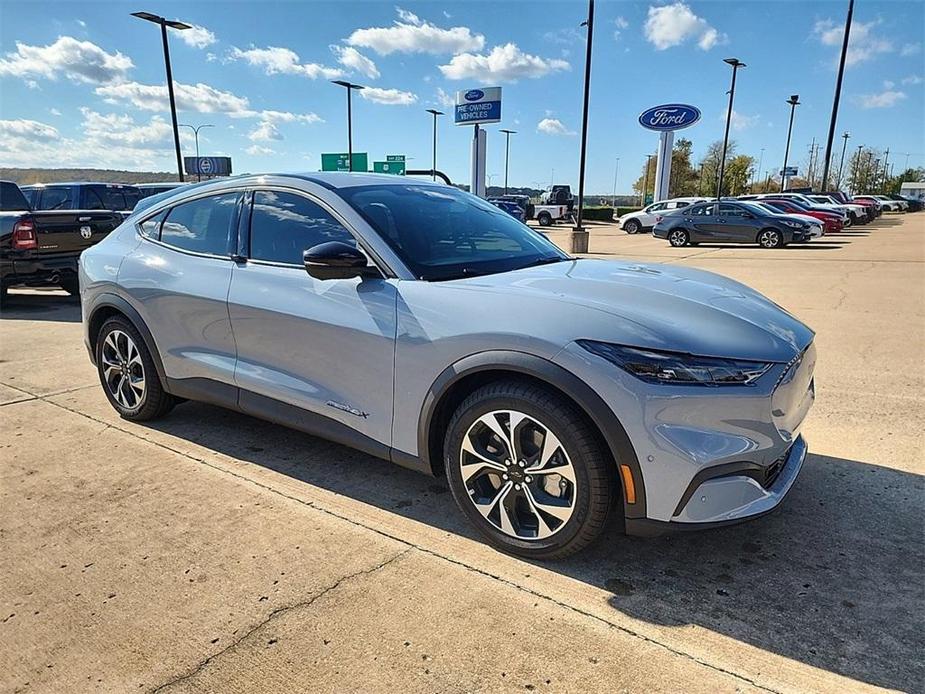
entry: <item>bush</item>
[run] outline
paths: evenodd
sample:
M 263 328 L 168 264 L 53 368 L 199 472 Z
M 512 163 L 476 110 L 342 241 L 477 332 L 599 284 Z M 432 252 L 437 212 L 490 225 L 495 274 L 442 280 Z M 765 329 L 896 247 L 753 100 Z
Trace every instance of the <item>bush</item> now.
M 620 206 L 616 208 L 616 216 L 619 217 L 632 212 L 638 211 L 643 208 L 635 206 Z
M 613 208 L 609 206 L 605 206 L 603 207 L 585 207 L 582 213 L 583 219 L 589 221 L 612 221 L 613 217 Z

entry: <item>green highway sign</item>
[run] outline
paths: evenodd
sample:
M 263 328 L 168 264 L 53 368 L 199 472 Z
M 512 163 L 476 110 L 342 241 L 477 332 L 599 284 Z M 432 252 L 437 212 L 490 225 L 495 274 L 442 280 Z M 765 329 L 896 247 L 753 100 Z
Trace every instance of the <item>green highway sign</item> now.
M 405 162 L 405 155 L 386 155 L 386 162 Z
M 350 170 L 348 163 L 348 153 L 322 153 L 321 157 L 322 163 L 322 171 L 337 171 L 346 172 Z M 353 172 L 368 172 L 368 157 L 367 153 L 358 153 L 354 152 L 352 156 L 353 168 Z
M 392 160 L 388 161 L 373 161 L 373 172 L 400 175 L 405 175 L 405 163 L 403 160 L 395 161 Z

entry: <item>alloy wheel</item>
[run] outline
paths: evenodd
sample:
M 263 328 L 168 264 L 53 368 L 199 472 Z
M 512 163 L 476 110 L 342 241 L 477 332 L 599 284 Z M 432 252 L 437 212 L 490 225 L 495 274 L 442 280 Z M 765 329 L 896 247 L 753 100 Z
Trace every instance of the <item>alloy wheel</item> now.
M 461 476 L 471 502 L 482 516 L 495 528 L 505 534 L 521 540 L 542 540 L 557 534 L 567 523 L 575 510 L 577 486 L 575 469 L 563 445 L 547 425 L 524 413 L 512 410 L 495 410 L 480 416 L 469 428 L 463 437 L 459 458 Z
M 672 246 L 679 247 L 683 246 L 687 243 L 686 233 L 681 230 L 673 230 L 669 235 L 669 241 Z
M 767 230 L 762 232 L 759 238 L 759 243 L 762 247 L 769 248 L 774 248 L 778 246 L 780 242 L 780 238 L 777 232 L 771 230 Z
M 146 389 L 144 368 L 139 350 L 130 336 L 121 330 L 113 330 L 105 336 L 101 352 L 101 357 L 103 376 L 108 391 L 118 404 L 130 410 L 138 408 L 144 399 Z

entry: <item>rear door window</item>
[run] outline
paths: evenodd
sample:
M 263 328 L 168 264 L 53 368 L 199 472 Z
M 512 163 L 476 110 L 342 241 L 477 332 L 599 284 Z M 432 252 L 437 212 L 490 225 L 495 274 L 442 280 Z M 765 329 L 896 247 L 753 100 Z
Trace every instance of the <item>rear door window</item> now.
M 40 205 L 39 209 L 44 210 L 60 210 L 73 209 L 73 206 L 69 187 L 49 187 L 42 190 L 39 203 Z
M 179 205 L 171 209 L 161 226 L 160 237 L 161 242 L 180 249 L 198 253 L 225 256 L 229 255 L 231 247 L 232 225 L 239 193 L 233 192 L 199 199 Z

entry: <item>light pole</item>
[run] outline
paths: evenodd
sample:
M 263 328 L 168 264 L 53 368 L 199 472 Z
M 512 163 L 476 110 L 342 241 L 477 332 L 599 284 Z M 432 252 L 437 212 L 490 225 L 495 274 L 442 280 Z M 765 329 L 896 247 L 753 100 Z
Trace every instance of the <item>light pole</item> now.
M 640 207 L 644 207 L 646 204 L 646 199 L 648 183 L 648 174 L 651 158 L 654 156 L 650 154 L 645 156 L 647 156 L 645 169 L 644 174 L 644 182 Z
M 161 30 L 169 100 L 174 137 L 176 158 L 179 182 L 184 182 L 184 178 L 175 100 L 167 34 L 167 26 L 177 30 L 184 30 L 192 28 L 189 24 L 174 20 L 168 20 L 163 17 L 147 12 L 135 12 L 131 15 L 159 25 Z
M 585 64 L 582 125 L 579 174 L 578 210 L 576 224 L 572 231 L 570 242 L 570 252 L 575 253 L 588 252 L 588 233 L 582 227 L 587 135 L 589 108 L 590 80 L 593 32 L 594 0 L 589 0 L 587 19 L 582 25 L 587 27 L 586 57 Z
M 889 155 L 890 151 L 888 147 L 885 152 L 883 170 L 883 175 L 881 180 L 880 191 L 881 195 L 885 192 L 887 180 Z
M 510 139 L 510 135 L 516 134 L 516 131 L 505 129 L 501 129 L 500 132 L 504 133 L 506 137 L 505 158 L 504 181 L 504 195 L 508 195 L 508 185 L 509 163 Z
M 762 168 L 763 159 L 763 155 L 766 148 L 761 148 L 760 153 L 758 167 L 754 170 L 753 174 L 752 187 L 754 187 L 758 176 Z
M 843 147 L 841 155 L 840 163 L 837 176 L 836 185 L 836 189 L 840 190 L 846 149 L 848 139 L 850 138 L 850 134 L 846 131 L 842 136 L 843 140 Z
M 348 171 L 353 173 L 352 148 L 352 103 L 351 96 L 353 90 L 361 90 L 365 88 L 361 85 L 355 84 L 344 80 L 332 80 L 332 83 L 344 87 L 347 93 L 347 119 L 348 141 Z
M 436 181 L 437 141 L 437 117 L 444 115 L 444 113 L 434 109 L 428 109 L 425 111 L 433 115 L 433 146 L 432 169 L 432 180 Z
M 720 200 L 723 181 L 726 155 L 727 151 L 729 132 L 732 114 L 737 70 L 747 66 L 736 58 L 728 58 L 723 61 L 732 67 L 732 72 L 731 87 L 729 91 L 729 98 L 723 145 L 716 191 L 716 198 Z
M 201 181 L 201 173 L 199 169 L 199 157 L 200 155 L 198 139 L 198 133 L 200 129 L 208 127 L 216 127 L 211 124 L 201 124 L 195 127 L 187 124 L 179 124 L 180 127 L 187 127 L 194 131 L 197 165 L 197 181 Z
M 825 161 L 822 180 L 822 188 L 826 187 L 828 179 L 829 165 L 837 118 L 844 71 L 849 42 L 849 38 L 853 14 L 854 0 L 849 0 L 848 8 L 843 39 L 843 43 L 837 77 L 836 86 L 832 110 L 825 154 Z
M 799 105 L 799 95 L 791 95 L 787 102 L 791 107 L 788 131 L 783 167 L 781 173 L 781 184 L 780 189 L 782 193 L 785 189 L 786 171 L 788 162 L 794 116 L 796 105 Z
M 618 176 L 619 164 L 620 159 L 619 156 L 616 160 L 614 178 L 613 188 L 612 203 L 612 207 L 616 208 L 615 199 L 616 201 L 617 180 Z
M 855 162 L 853 174 L 853 179 L 852 194 L 856 194 L 860 192 L 859 178 L 860 170 L 860 164 L 863 145 L 859 145 L 857 153 L 855 157 Z

